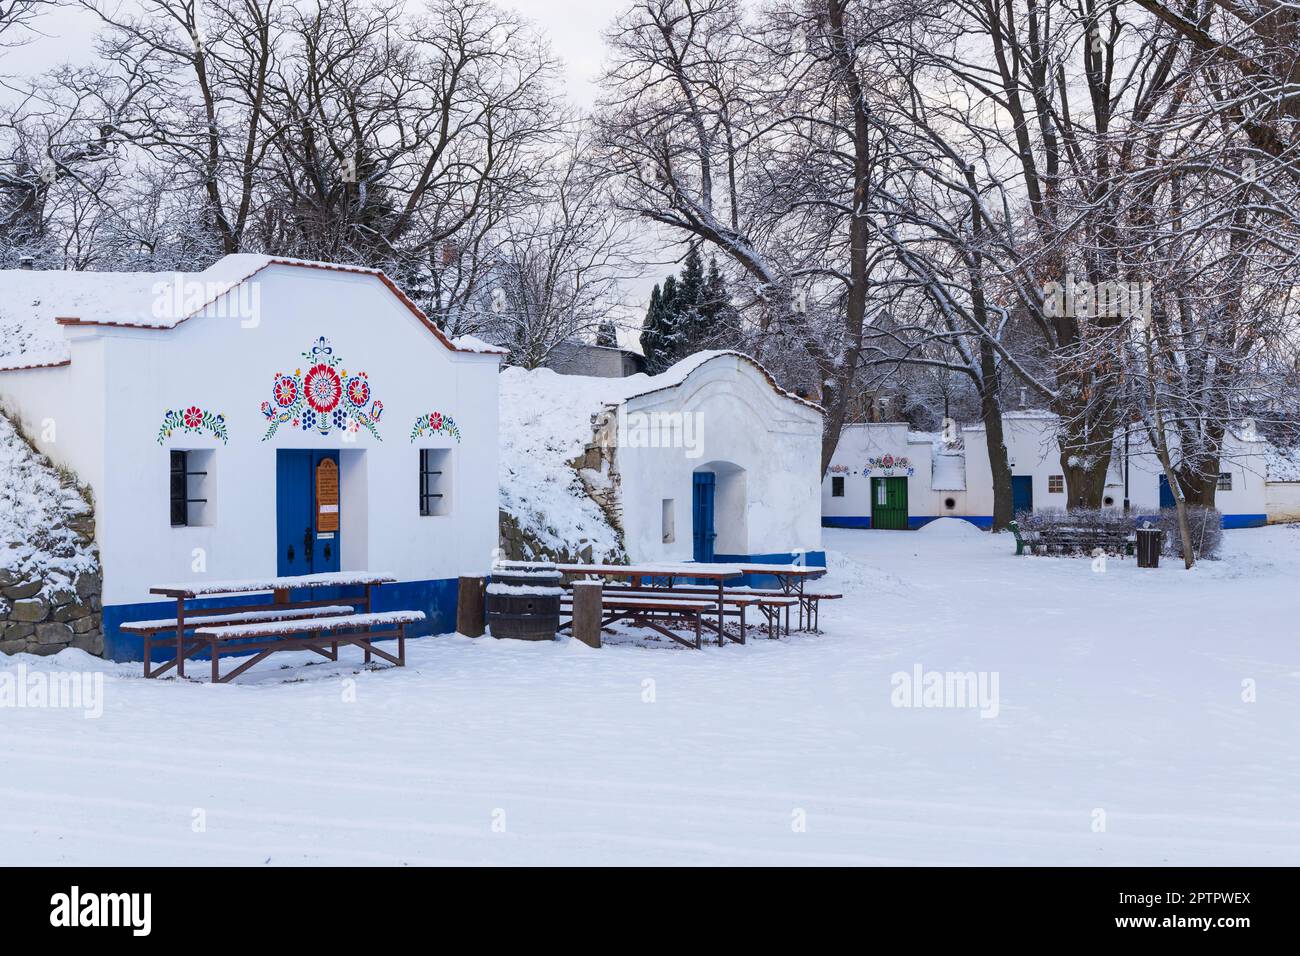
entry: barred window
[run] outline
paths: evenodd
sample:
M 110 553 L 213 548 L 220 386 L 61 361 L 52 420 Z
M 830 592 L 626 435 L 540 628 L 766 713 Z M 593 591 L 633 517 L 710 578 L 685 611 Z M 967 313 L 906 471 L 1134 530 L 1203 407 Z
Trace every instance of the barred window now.
M 424 448 L 419 450 L 419 512 L 421 516 L 438 516 L 450 513 L 451 503 L 451 449 Z

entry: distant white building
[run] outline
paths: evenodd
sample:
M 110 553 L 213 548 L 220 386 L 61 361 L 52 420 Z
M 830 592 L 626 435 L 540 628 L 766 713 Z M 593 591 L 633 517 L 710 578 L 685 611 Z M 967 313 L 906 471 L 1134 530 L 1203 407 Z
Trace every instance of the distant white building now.
M 941 516 L 960 517 L 982 528 L 992 526 L 993 486 L 983 424 L 965 426 L 947 435 L 908 432 L 906 424 L 847 424 L 822 485 L 823 524 L 834 527 L 916 528 Z M 1066 508 L 1066 490 L 1056 438 L 1056 417 L 1047 412 L 1021 411 L 1004 414 L 1004 434 L 1011 469 L 1015 512 Z M 1229 435 L 1216 500 L 1226 528 L 1266 524 L 1265 443 Z M 1103 508 L 1123 508 L 1126 475 L 1131 508 L 1140 513 L 1154 513 L 1163 507 L 1173 507 L 1173 498 L 1156 457 L 1143 442 L 1131 438 L 1126 461 L 1123 438 L 1117 439 L 1104 490 Z
M 473 340 L 451 341 L 378 270 L 246 255 L 227 256 L 203 273 L 177 275 L 0 271 L 0 401 L 42 452 L 93 488 L 96 538 L 103 567 L 103 618 L 107 656 L 138 660 L 140 642 L 120 634 L 118 624 L 167 615 L 175 606 L 150 595 L 149 587 L 163 583 L 366 569 L 394 574 L 400 582 L 380 589 L 375 608 L 421 608 L 433 633 L 453 628 L 457 575 L 485 571 L 497 540 L 498 351 Z
M 649 387 L 606 409 L 595 428 L 595 443 L 614 452 L 609 464 L 617 473 L 626 549 L 633 560 L 681 559 L 786 563 L 798 558 L 822 566 L 819 493 L 821 443 L 824 413 L 821 408 L 779 388 L 764 367 L 738 352 L 712 352 L 692 356 L 646 382 Z
M 1300 522 L 1300 450 L 1279 448 L 1269 444 L 1267 450 L 1266 507 L 1269 523 Z

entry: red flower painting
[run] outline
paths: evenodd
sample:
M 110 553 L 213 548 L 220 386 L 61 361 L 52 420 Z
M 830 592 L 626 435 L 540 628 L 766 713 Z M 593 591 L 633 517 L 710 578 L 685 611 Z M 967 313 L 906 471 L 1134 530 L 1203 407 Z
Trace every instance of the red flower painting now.
M 328 413 L 337 406 L 343 392 L 342 384 L 338 373 L 328 365 L 320 364 L 309 369 L 304 379 L 304 395 L 309 406 L 318 413 Z
M 297 398 L 297 384 L 293 377 L 285 375 L 278 378 L 274 387 L 273 393 L 276 403 L 282 407 L 288 407 L 293 405 Z
M 369 400 L 370 394 L 370 388 L 365 379 L 359 377 L 355 377 L 348 380 L 347 395 L 351 404 L 358 407 L 364 407 Z

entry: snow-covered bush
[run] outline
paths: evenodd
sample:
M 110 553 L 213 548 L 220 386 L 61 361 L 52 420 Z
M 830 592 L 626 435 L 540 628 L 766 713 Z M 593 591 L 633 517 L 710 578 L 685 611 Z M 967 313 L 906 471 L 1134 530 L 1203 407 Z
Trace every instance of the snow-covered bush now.
M 1187 505 L 1189 528 L 1195 559 L 1213 559 L 1217 557 L 1222 541 L 1222 515 L 1220 510 L 1193 505 Z M 1183 553 L 1176 509 L 1169 508 L 1160 510 L 1158 525 L 1164 530 L 1164 553 L 1181 558 Z

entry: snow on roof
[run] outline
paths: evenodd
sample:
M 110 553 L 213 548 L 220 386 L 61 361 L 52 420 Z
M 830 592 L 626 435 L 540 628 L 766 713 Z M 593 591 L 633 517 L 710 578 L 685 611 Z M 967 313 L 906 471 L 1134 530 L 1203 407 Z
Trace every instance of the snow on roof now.
M 465 334 L 454 338 L 450 342 L 458 351 L 486 354 L 495 354 L 504 355 L 508 354 L 508 349 L 489 343 L 472 335 Z
M 1283 482 L 1300 482 L 1300 447 L 1285 448 L 1277 446 L 1270 442 L 1266 446 L 1264 452 L 1267 466 L 1266 481 Z
M 290 266 L 371 276 L 379 279 L 449 350 L 471 353 L 504 354 L 501 350 L 470 336 L 462 336 L 459 345 L 449 339 L 381 269 L 253 254 L 227 255 L 201 272 L 134 273 L 25 270 L 0 270 L 0 287 L 5 291 L 0 301 L 0 370 L 62 364 L 70 361 L 70 346 L 60 326 L 111 326 L 169 329 L 204 310 L 221 296 L 270 266 Z
M 20 270 L 2 270 L 0 276 L 0 367 L 19 368 L 64 363 L 70 359 L 69 346 L 62 329 L 54 320 L 59 317 L 83 317 L 89 321 L 127 320 L 142 321 L 151 316 L 152 289 L 159 283 L 175 281 L 172 273 L 122 273 Z
M 751 365 L 759 371 L 778 395 L 824 413 L 821 406 L 800 397 L 780 387 L 769 371 L 760 363 L 751 357 L 739 352 L 727 350 L 705 350 L 693 354 L 681 360 L 660 374 L 653 376 L 636 375 L 627 377 L 624 381 L 642 380 L 642 389 L 625 395 L 623 400 L 637 397 L 680 385 L 696 370 L 711 360 L 724 356 L 732 356 Z
M 11 572 L 16 582 L 25 582 L 37 577 L 44 578 L 46 589 L 74 581 L 79 574 L 96 570 L 98 563 L 93 548 L 83 542 L 68 525 L 69 518 L 86 515 L 90 507 L 77 491 L 62 481 L 54 469 L 25 442 L 7 417 L 0 415 L 0 570 Z
M 964 451 L 941 451 L 938 446 L 932 446 L 932 465 L 931 488 L 936 491 L 964 491 L 966 487 L 966 480 Z

